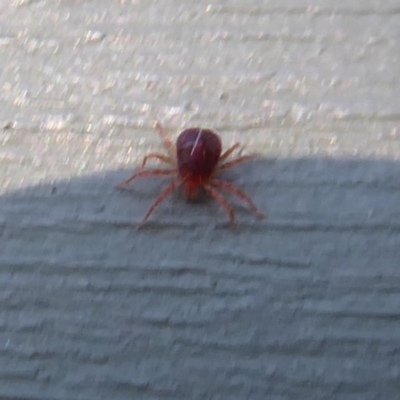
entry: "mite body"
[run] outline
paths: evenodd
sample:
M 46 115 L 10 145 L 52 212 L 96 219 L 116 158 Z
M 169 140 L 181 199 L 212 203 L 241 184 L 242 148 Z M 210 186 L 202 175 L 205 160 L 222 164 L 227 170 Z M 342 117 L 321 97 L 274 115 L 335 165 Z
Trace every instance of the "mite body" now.
M 183 131 L 179 136 L 176 143 L 177 163 L 179 176 L 184 180 L 184 188 L 185 198 L 194 199 L 198 196 L 198 192 L 204 182 L 209 180 L 219 161 L 222 148 L 222 144 L 220 139 L 215 133 L 207 129 L 191 128 Z
M 184 186 L 184 194 L 187 199 L 195 199 L 198 195 L 201 188 L 208 193 L 228 212 L 232 226 L 236 226 L 235 212 L 224 196 L 219 192 L 222 190 L 238 197 L 247 204 L 251 211 L 256 214 L 259 218 L 264 219 L 265 215 L 260 212 L 247 194 L 230 183 L 217 178 L 220 172 L 230 169 L 237 165 L 255 158 L 251 155 L 243 156 L 227 161 L 232 153 L 241 146 L 238 142 L 223 152 L 221 140 L 217 134 L 209 129 L 203 129 L 198 127 L 186 129 L 179 135 L 175 146 L 160 123 L 156 123 L 156 127 L 163 139 L 168 154 L 152 153 L 143 158 L 142 169 L 117 186 L 123 189 L 138 178 L 158 177 L 173 177 L 173 181 L 158 197 L 145 216 L 139 227 L 143 225 L 162 202 L 180 186 Z M 142 170 L 149 159 L 156 159 L 167 165 L 170 168 Z

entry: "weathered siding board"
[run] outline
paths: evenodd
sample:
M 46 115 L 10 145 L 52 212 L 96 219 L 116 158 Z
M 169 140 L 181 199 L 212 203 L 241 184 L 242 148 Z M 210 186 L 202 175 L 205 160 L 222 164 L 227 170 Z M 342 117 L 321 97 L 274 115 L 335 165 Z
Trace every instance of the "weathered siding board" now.
M 236 399 L 399 399 L 400 386 L 400 163 L 398 78 L 400 5 L 398 1 L 313 2 L 219 1 L 188 5 L 174 0 L 148 2 L 19 0 L 0 4 L 0 392 L 0 399 Z M 225 174 L 249 193 L 270 218 L 261 224 L 237 202 L 239 231 L 230 231 L 227 217 L 213 201 L 187 205 L 177 193 L 156 212 L 146 228 L 139 232 L 135 228 L 166 181 L 140 182 L 128 192 L 118 192 L 113 186 L 130 175 L 140 157 L 161 145 L 151 123 L 158 116 L 175 136 L 183 126 L 200 125 L 217 129 L 227 145 L 239 140 L 260 153 L 260 160 Z

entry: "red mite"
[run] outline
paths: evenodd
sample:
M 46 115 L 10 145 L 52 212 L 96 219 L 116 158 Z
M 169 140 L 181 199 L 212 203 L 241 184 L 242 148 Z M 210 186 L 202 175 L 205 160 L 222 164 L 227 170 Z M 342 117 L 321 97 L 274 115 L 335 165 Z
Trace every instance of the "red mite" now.
M 157 122 L 156 127 L 162 138 L 169 154 L 152 153 L 143 158 L 142 169 L 149 159 L 156 159 L 168 165 L 169 169 L 161 169 L 141 170 L 133 175 L 127 180 L 118 185 L 119 188 L 124 188 L 138 178 L 159 177 L 174 177 L 173 181 L 158 197 L 145 216 L 139 227 L 143 225 L 166 198 L 183 184 L 186 199 L 196 199 L 201 187 L 208 193 L 226 210 L 229 215 L 232 226 L 236 226 L 235 213 L 232 207 L 218 189 L 222 190 L 238 197 L 247 204 L 250 210 L 262 219 L 267 218 L 257 208 L 248 195 L 238 188 L 227 182 L 216 177 L 219 173 L 254 158 L 254 155 L 241 156 L 235 159 L 227 161 L 231 154 L 241 146 L 238 142 L 222 153 L 222 144 L 218 135 L 211 130 L 195 127 L 184 130 L 178 137 L 175 146 L 162 125 Z

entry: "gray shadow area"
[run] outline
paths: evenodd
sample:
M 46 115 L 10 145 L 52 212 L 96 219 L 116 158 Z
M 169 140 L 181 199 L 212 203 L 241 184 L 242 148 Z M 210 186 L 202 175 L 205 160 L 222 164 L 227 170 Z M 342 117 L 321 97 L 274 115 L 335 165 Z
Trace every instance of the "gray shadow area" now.
M 137 231 L 136 227 L 166 182 L 161 179 L 137 183 L 130 191 L 120 192 L 113 187 L 131 174 L 132 170 L 122 170 L 32 187 L 0 197 L 0 398 L 5 399 L 238 399 L 397 399 L 400 388 L 400 274 L 399 266 L 400 230 L 400 163 L 381 160 L 318 159 L 265 159 L 237 168 L 225 176 L 250 194 L 260 209 L 268 214 L 268 221 L 260 222 L 234 199 L 240 229 L 231 231 L 226 213 L 214 202 L 207 199 L 197 204 L 186 203 L 178 193 L 165 202 L 144 229 Z

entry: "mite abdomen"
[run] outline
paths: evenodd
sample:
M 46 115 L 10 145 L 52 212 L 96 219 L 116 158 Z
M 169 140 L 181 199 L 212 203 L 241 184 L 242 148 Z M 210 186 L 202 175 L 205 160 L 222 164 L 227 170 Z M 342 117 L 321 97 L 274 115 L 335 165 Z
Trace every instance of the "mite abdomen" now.
M 180 176 L 187 176 L 200 177 L 204 179 L 208 178 L 216 167 L 220 157 L 222 149 L 222 144 L 220 139 L 216 133 L 208 129 L 194 128 L 190 128 L 183 131 L 179 136 L 176 143 L 177 156 L 179 172 Z

